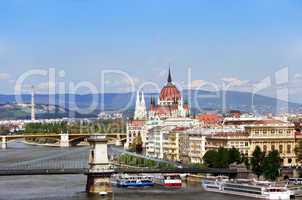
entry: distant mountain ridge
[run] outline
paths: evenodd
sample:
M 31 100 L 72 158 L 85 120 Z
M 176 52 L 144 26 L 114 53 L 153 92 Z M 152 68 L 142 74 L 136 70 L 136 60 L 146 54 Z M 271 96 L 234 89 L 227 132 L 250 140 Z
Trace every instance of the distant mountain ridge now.
M 235 91 L 229 91 L 225 94 L 221 91 L 215 92 L 200 90 L 184 90 L 182 93 L 185 101 L 189 102 L 193 111 L 195 112 L 204 111 L 216 111 L 239 110 L 247 112 L 268 113 L 273 113 L 285 111 L 287 107 L 290 112 L 302 112 L 302 104 L 288 102 L 269 97 L 260 95 L 253 95 L 252 93 Z M 94 117 L 99 111 L 113 111 L 132 112 L 134 108 L 136 96 L 136 93 L 106 93 L 104 94 L 89 94 L 85 95 L 71 94 L 58 94 L 54 95 L 40 94 L 36 94 L 35 101 L 38 104 L 43 104 L 47 105 L 50 104 L 59 106 L 69 111 L 76 110 L 76 106 L 83 109 L 88 108 L 91 104 L 92 100 L 96 100 L 96 106 L 93 113 Z M 0 104 L 11 104 L 15 103 L 15 95 L 0 95 Z M 149 106 L 151 96 L 158 97 L 158 93 L 145 93 L 146 102 Z M 28 93 L 20 96 L 24 103 L 30 103 L 31 97 Z

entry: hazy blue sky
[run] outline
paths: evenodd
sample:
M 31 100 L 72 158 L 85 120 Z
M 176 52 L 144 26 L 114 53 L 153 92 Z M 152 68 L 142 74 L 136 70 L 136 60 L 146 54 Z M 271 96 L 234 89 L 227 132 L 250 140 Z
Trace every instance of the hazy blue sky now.
M 174 78 L 179 81 L 186 81 L 187 66 L 192 66 L 193 80 L 219 81 L 224 78 L 231 78 L 240 80 L 244 83 L 249 82 L 257 82 L 272 74 L 284 66 L 289 67 L 290 79 L 301 79 L 302 67 L 302 2 L 298 0 L 204 0 L 197 1 L 157 0 L 128 0 L 113 1 L 87 0 L 2 0 L 0 6 L 0 93 L 12 93 L 14 82 L 20 74 L 32 69 L 53 67 L 65 71 L 66 81 L 89 81 L 96 82 L 101 69 L 122 69 L 140 81 L 153 80 L 160 82 L 166 76 L 164 72 L 171 64 Z

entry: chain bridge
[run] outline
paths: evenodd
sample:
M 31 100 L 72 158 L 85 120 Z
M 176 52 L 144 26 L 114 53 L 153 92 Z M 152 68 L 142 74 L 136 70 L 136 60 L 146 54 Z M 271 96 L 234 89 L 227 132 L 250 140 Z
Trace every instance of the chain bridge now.
M 237 170 L 229 169 L 218 169 L 206 168 L 202 169 L 186 168 L 155 169 L 144 167 L 141 168 L 128 166 L 124 166 L 114 162 L 110 162 L 109 157 L 123 153 L 127 153 L 120 149 L 118 151 L 110 145 L 108 149 L 108 138 L 104 135 L 90 135 L 87 139 L 90 145 L 90 146 L 64 148 L 42 147 L 37 147 L 29 150 L 25 149 L 8 150 L 4 148 L 0 154 L 0 176 L 29 175 L 38 175 L 83 174 L 87 175 L 87 192 L 97 193 L 101 191 L 111 192 L 110 177 L 112 174 L 123 173 L 133 174 L 144 173 L 189 173 L 193 174 L 202 173 L 221 174 L 228 175 L 233 177 L 237 175 Z M 153 159 L 158 162 L 168 162 L 164 161 Z M 28 155 L 23 157 L 22 154 Z

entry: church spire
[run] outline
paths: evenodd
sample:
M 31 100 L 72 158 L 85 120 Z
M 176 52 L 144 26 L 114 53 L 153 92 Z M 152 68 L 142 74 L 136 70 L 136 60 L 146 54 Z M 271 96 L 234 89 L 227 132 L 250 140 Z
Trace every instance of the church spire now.
M 140 93 L 138 90 L 137 93 L 135 106 L 134 119 L 137 120 L 141 120 L 145 119 L 147 114 L 146 113 L 146 108 L 144 96 L 144 95 L 143 91 L 140 98 Z
M 172 83 L 172 79 L 170 70 L 170 66 L 169 68 L 169 72 L 167 81 L 169 82 L 167 83 Z
M 141 102 L 140 100 L 141 106 L 145 107 L 146 106 L 145 102 L 144 93 L 142 90 L 141 98 Z

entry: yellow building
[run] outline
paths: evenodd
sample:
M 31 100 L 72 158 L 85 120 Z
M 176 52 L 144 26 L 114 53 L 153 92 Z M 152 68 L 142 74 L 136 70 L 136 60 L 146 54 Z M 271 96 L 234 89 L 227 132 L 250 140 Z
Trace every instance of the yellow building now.
M 197 126 L 193 126 L 190 122 L 185 126 L 184 120 L 181 127 L 179 123 L 169 123 L 154 127 L 148 131 L 146 139 L 146 155 L 151 157 L 188 163 L 201 163 L 204 155 L 207 150 L 216 149 L 220 147 L 231 148 L 237 148 L 241 154 L 251 157 L 253 152 L 258 145 L 262 151 L 268 152 L 272 150 L 278 150 L 280 154 L 284 166 L 290 166 L 297 165 L 295 153 L 295 148 L 301 138 L 302 140 L 302 135 L 296 133 L 294 124 L 292 124 L 270 119 L 255 120 L 246 124 L 240 124 L 244 129 L 214 129 L 204 128 Z
M 179 133 L 179 159 L 181 162 L 188 163 L 201 163 L 204 155 L 206 151 L 206 138 L 205 134 L 202 129 L 198 128 L 190 128 Z
M 164 134 L 163 145 L 164 159 L 169 160 L 175 161 L 179 161 L 180 160 L 179 147 L 179 138 L 180 132 L 181 132 L 187 128 L 180 127 L 176 127 L 170 131 L 165 136 Z
M 297 136 L 294 125 L 286 123 L 277 123 L 271 124 L 263 123 L 261 124 L 246 125 L 243 132 L 223 133 L 217 133 L 207 137 L 207 145 L 212 148 L 222 146 L 229 148 L 235 147 L 243 154 L 247 155 L 251 157 L 254 150 L 255 150 L 256 146 L 260 147 L 262 151 L 268 152 L 274 150 L 278 150 L 280 154 L 284 166 L 291 166 L 296 165 L 295 151 L 294 150 L 298 142 L 300 136 Z
M 250 145 L 249 156 L 251 156 L 256 146 L 260 147 L 262 151 L 268 152 L 274 150 L 278 150 L 282 159 L 284 166 L 296 165 L 296 162 L 294 149 L 297 144 L 296 133 L 294 125 L 288 124 L 269 124 L 265 125 L 252 125 L 245 127 L 246 132 L 249 136 L 250 141 Z
M 155 128 L 150 131 L 150 135 L 157 135 L 158 140 L 157 138 L 158 144 L 152 144 L 152 146 L 159 148 L 152 148 L 148 147 L 147 151 L 148 155 L 157 157 L 162 158 L 166 160 L 179 161 L 187 163 L 201 163 L 204 153 L 205 155 L 206 149 L 205 151 L 206 136 L 202 134 L 198 128 L 197 129 L 186 127 L 178 127 L 170 128 L 167 127 L 163 128 Z M 158 149 L 158 151 L 155 150 Z
M 207 143 L 206 148 L 209 149 L 216 149 L 219 147 L 231 148 L 233 147 L 237 149 L 238 149 L 241 154 L 247 155 L 249 154 L 250 146 L 250 139 L 248 133 L 239 131 L 237 132 L 224 132 L 216 133 L 208 137 L 207 138 Z

